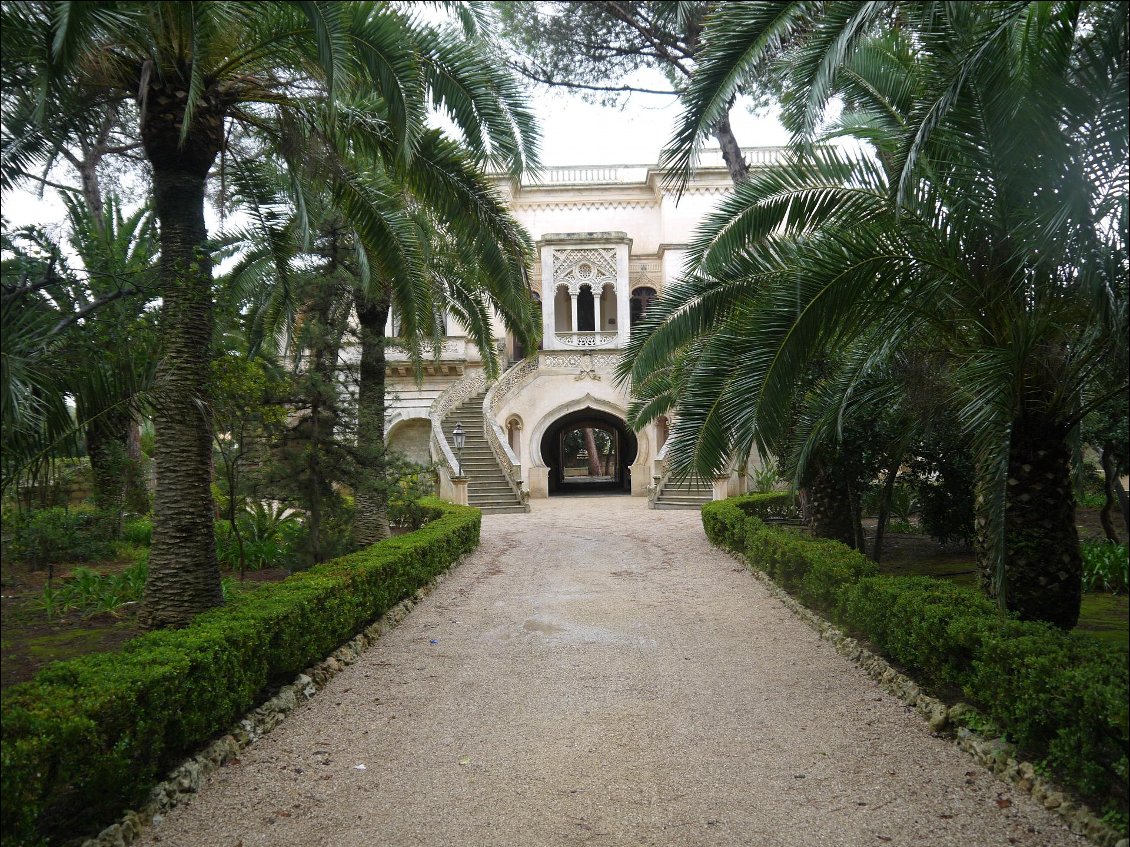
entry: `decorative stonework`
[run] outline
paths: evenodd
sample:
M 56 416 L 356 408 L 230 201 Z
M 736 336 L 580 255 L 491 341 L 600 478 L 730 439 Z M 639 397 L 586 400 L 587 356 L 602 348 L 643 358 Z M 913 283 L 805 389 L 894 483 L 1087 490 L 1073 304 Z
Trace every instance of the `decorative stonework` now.
M 577 296 L 582 285 L 590 285 L 594 294 L 598 294 L 606 284 L 615 289 L 617 273 L 616 253 L 615 248 L 588 248 L 584 249 L 553 249 L 553 278 L 554 288 L 563 286 L 567 288 L 571 296 Z
M 619 336 L 616 332 L 559 332 L 555 334 L 555 338 L 559 345 L 578 348 L 592 348 L 611 347 L 617 344 Z
M 541 358 L 543 367 L 548 368 L 568 370 L 576 369 L 581 370 L 595 370 L 601 372 L 611 373 L 614 369 L 618 360 L 618 356 L 582 353 L 575 354 L 543 354 Z

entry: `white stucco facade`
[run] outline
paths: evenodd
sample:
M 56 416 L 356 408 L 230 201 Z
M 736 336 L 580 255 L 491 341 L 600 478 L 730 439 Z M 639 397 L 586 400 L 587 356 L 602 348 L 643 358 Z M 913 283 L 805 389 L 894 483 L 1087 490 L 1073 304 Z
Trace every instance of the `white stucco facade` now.
M 513 213 L 537 243 L 537 258 L 530 275 L 531 291 L 542 305 L 542 350 L 523 351 L 501 333 L 496 341 L 506 363 L 501 377 L 491 385 L 484 380 L 479 353 L 453 321 L 438 356 L 429 357 L 423 382 L 418 384 L 405 354 L 393 347 L 389 354 L 387 438 L 390 446 L 418 460 L 429 458 L 440 465 L 441 496 L 464 497 L 451 480 L 461 466 L 452 456 L 444 422 L 455 412 L 463 419 L 482 401 L 483 435 L 519 497 L 541 498 L 570 486 L 578 468 L 565 468 L 559 448 L 568 426 L 604 430 L 617 444 L 611 448 L 606 435 L 597 451 L 605 461 L 598 478 L 640 497 L 652 493 L 662 474 L 663 422 L 631 433 L 625 423 L 629 398 L 626 389 L 615 384 L 613 370 L 630 335 L 632 318 L 679 276 L 696 228 L 732 187 L 723 163 L 706 159 L 679 199 L 664 188 L 661 172 L 654 166 L 547 168 L 536 181 L 520 182 L 500 177 L 495 182 Z M 776 147 L 746 151 L 753 167 L 780 154 Z M 719 493 L 731 493 L 742 486 L 738 474 L 731 481 L 718 481 Z M 569 454 L 592 463 L 592 443 Z

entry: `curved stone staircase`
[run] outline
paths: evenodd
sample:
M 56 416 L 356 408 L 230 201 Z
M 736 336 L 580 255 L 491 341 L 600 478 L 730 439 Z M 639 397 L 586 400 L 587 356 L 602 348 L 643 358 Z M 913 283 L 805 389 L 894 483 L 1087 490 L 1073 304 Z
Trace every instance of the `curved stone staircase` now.
M 486 391 L 483 391 L 469 398 L 446 415 L 441 423 L 446 442 L 454 448 L 453 431 L 456 423 L 461 423 L 466 437 L 462 457 L 463 473 L 468 479 L 468 505 L 481 509 L 486 514 L 513 513 L 524 513 L 529 511 L 529 505 L 522 503 L 500 467 L 484 435 L 483 403 Z
M 713 499 L 713 483 L 694 477 L 690 477 L 679 481 L 669 479 L 663 483 L 653 504 L 654 509 L 700 509 L 706 503 Z

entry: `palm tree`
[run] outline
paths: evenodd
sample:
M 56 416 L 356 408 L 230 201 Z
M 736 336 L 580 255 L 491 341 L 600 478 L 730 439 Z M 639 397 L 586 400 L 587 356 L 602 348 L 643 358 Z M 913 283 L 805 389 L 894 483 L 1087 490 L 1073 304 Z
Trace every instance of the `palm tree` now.
M 82 106 L 136 98 L 139 116 L 138 134 L 152 172 L 152 199 L 160 234 L 164 348 L 156 376 L 164 399 L 154 415 L 157 428 L 155 521 L 142 620 L 150 626 L 180 626 L 200 610 L 222 602 L 212 526 L 208 381 L 213 318 L 212 273 L 203 208 L 208 176 L 230 133 L 240 130 L 282 147 L 287 137 L 270 136 L 268 117 L 279 127 L 300 124 L 316 101 L 332 105 L 341 90 L 363 86 L 382 102 L 381 138 L 401 162 L 410 163 L 422 133 L 428 99 L 447 107 L 466 132 L 473 135 L 511 116 L 479 111 L 466 92 L 499 89 L 501 77 L 495 66 L 470 67 L 457 39 L 440 36 L 384 4 L 153 2 L 7 3 L 2 9 L 4 81 L 23 80 L 27 88 L 14 90 L 5 84 L 5 105 L 32 131 L 6 145 L 4 177 L 11 180 L 68 131 L 82 131 L 87 123 Z M 381 242 L 369 241 L 381 265 L 402 267 L 404 245 L 384 230 Z M 336 199 L 344 203 L 357 196 L 358 182 L 339 179 Z
M 706 223 L 692 255 L 694 272 L 650 311 L 624 369 L 638 383 L 691 343 L 699 346 L 696 364 L 683 380 L 673 454 L 684 463 L 707 467 L 729 451 L 781 443 L 797 381 L 813 361 L 831 351 L 854 350 L 863 375 L 929 339 L 948 356 L 960 418 L 978 460 L 978 553 L 985 589 L 1019 615 L 1071 627 L 1078 616 L 1081 567 L 1070 478 L 1072 433 L 1087 410 L 1103 398 L 1092 396 L 1098 366 L 1107 357 L 1126 363 L 1127 225 L 1127 21 L 1115 4 L 836 4 L 826 10 L 799 2 L 769 17 L 764 4 L 725 10 L 708 24 L 702 63 L 668 161 L 680 169 L 692 160 L 694 144 L 748 59 L 782 26 L 806 26 L 811 32 L 789 56 L 788 115 L 797 140 L 793 161 L 750 176 Z M 858 153 L 809 147 L 832 95 L 842 95 L 846 110 L 827 134 L 851 136 L 867 145 Z

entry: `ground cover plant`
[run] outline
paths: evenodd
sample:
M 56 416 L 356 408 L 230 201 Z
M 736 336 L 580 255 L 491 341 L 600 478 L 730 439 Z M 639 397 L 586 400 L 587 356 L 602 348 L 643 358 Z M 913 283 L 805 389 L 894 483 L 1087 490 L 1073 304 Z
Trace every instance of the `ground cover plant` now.
M 150 633 L 128 642 L 118 654 L 98 654 L 51 665 L 32 681 L 5 692 L 2 717 L 2 787 L 4 844 L 22 844 L 74 835 L 105 823 L 124 808 L 141 803 L 150 786 L 179 758 L 202 746 L 213 734 L 224 731 L 273 683 L 283 682 L 328 653 L 478 545 L 480 512 L 431 500 L 424 505 L 430 520 L 421 528 L 300 573 L 283 582 L 233 597 L 225 607 L 206 613 L 181 630 Z
M 761 494 L 707 504 L 702 510 L 704 528 L 712 543 L 738 553 L 808 605 L 868 641 L 921 682 L 944 696 L 957 692 L 1019 746 L 1022 754 L 1044 762 L 1061 782 L 1078 792 L 1125 831 L 1127 810 L 1127 764 L 1130 751 L 1130 726 L 1126 707 L 1128 691 L 1128 644 L 1102 641 L 1085 634 L 1067 633 L 1042 623 L 1019 621 L 974 591 L 935 578 L 882 576 L 874 562 L 838 542 L 810 538 L 801 531 L 767 524 L 789 499 L 790 494 Z

